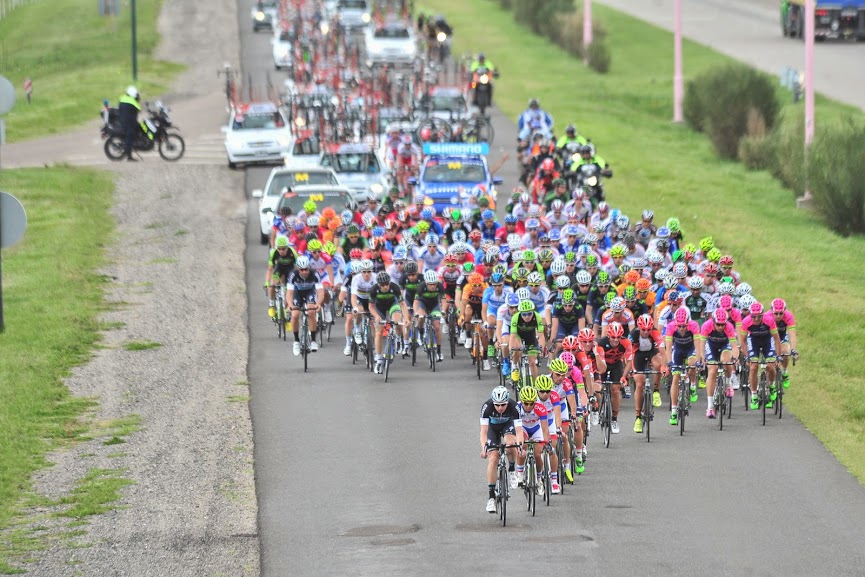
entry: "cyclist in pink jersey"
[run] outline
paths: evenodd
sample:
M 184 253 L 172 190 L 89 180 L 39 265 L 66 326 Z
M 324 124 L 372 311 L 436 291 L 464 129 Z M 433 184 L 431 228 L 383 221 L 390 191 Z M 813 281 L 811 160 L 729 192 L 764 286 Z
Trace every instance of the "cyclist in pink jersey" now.
M 772 314 L 764 311 L 762 304 L 755 301 L 749 308 L 749 315 L 743 319 L 739 332 L 739 343 L 743 351 L 747 350 L 750 363 L 750 370 L 749 379 L 751 391 L 751 410 L 759 410 L 759 401 L 757 397 L 757 376 L 760 356 L 766 361 L 766 372 L 768 380 L 771 384 L 770 399 L 766 407 L 771 408 L 776 396 L 774 388 L 776 351 L 780 349 L 781 344 L 776 323 Z
M 776 298 L 771 302 L 772 315 L 776 323 L 781 344 L 779 351 L 780 354 L 798 356 L 796 349 L 797 340 L 794 315 L 787 307 L 786 302 L 780 298 Z M 784 389 L 789 388 L 789 376 L 787 370 L 790 357 L 784 355 L 781 359 L 783 383 Z

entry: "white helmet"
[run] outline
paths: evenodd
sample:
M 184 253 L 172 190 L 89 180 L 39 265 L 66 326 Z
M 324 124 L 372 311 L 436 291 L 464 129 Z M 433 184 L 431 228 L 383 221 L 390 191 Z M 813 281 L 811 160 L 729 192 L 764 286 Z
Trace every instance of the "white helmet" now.
M 373 271 L 374 265 L 372 261 L 368 259 L 365 259 L 360 262 L 361 271 Z
M 530 273 L 527 278 L 528 282 L 531 284 L 540 284 L 543 282 L 543 278 L 540 273 L 539 273 L 535 271 L 535 272 Z
M 736 296 L 741 297 L 745 295 L 750 295 L 752 292 L 752 288 L 750 284 L 745 282 L 743 282 L 736 287 L 736 293 L 735 291 Z
M 663 263 L 663 256 L 658 252 L 654 250 L 650 250 L 646 252 L 646 258 L 649 263 L 658 264 Z
M 668 289 L 672 289 L 679 284 L 678 279 L 672 274 L 668 274 L 663 281 L 664 286 Z
M 308 269 L 310 266 L 310 261 L 308 257 L 304 256 L 299 256 L 295 263 L 295 268 L 300 269 Z
M 749 309 L 751 305 L 757 302 L 756 298 L 749 294 L 741 296 L 738 300 L 739 308 L 743 310 Z
M 361 270 L 361 265 L 360 261 L 350 261 L 350 270 L 352 274 L 359 274 Z
M 424 282 L 430 284 L 434 284 L 438 282 L 438 274 L 434 269 L 425 271 L 423 276 Z
M 507 243 L 511 251 L 517 250 L 521 247 L 522 243 L 522 239 L 519 235 L 515 234 L 509 234 L 507 237 Z
M 592 279 L 590 273 L 584 270 L 580 270 L 576 275 L 576 280 L 578 284 L 585 285 L 590 284 Z
M 524 287 L 522 287 L 516 291 L 516 294 L 520 301 L 530 300 L 530 292 L 528 288 Z
M 704 288 L 704 283 L 702 277 L 696 275 L 689 278 L 687 283 L 689 288 L 693 290 L 698 290 Z
M 570 287 L 570 279 L 567 275 L 562 275 L 555 279 L 555 286 L 560 289 L 566 289 Z
M 491 396 L 491 400 L 496 404 L 501 404 L 506 403 L 510 400 L 510 395 L 508 389 L 503 386 L 498 386 L 493 389 Z
M 612 299 L 610 303 L 610 309 L 615 312 L 622 312 L 625 307 L 625 300 L 621 297 L 616 296 Z
M 564 274 L 566 266 L 563 258 L 556 258 L 552 263 L 550 269 L 551 273 L 555 275 L 559 275 Z
M 140 94 L 135 86 L 130 85 L 126 90 L 126 95 L 132 98 L 136 99 L 140 98 Z

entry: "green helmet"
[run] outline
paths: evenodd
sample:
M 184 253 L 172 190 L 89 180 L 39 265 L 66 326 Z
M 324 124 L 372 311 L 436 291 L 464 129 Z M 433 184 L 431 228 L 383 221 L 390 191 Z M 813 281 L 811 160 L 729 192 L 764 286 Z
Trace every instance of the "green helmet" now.
M 430 226 L 428 222 L 426 221 L 421 221 L 417 223 L 417 228 L 419 232 L 424 233 L 425 233 L 429 230 Z
M 669 229 L 671 233 L 680 232 L 680 223 L 678 219 L 674 217 L 670 217 L 666 223 L 667 228 Z
M 351 224 L 347 229 L 347 234 L 359 234 L 360 232 L 359 227 L 355 224 Z
M 536 255 L 534 251 L 529 249 L 530 250 L 527 250 L 523 251 L 522 259 L 524 262 L 527 261 L 534 262 L 536 259 Z
M 626 250 L 625 245 L 617 244 L 610 248 L 610 257 L 624 257 L 626 254 Z
M 537 401 L 538 397 L 537 391 L 534 387 L 530 386 L 524 386 L 520 391 L 519 396 L 521 403 L 533 403 Z
M 321 250 L 322 249 L 322 245 L 321 241 L 317 239 L 314 239 L 309 241 L 307 246 L 308 250 L 313 251 Z
M 609 274 L 605 271 L 599 271 L 596 277 L 596 285 L 605 285 L 610 283 L 610 279 Z
M 518 308 L 519 313 L 535 312 L 535 307 L 534 303 L 530 300 L 524 300 L 519 302 Z
M 459 222 L 462 216 L 460 210 L 456 209 L 451 211 L 450 215 L 451 219 L 455 222 Z
M 713 237 L 705 237 L 699 241 L 699 246 L 701 251 L 705 254 L 714 247 Z
M 539 375 L 535 381 L 535 388 L 540 392 L 547 392 L 551 391 L 554 385 L 552 378 L 548 375 Z
M 722 256 L 720 250 L 716 247 L 711 248 L 706 254 L 707 259 L 712 262 L 718 262 Z
M 629 264 L 625 263 L 623 263 L 618 267 L 619 273 L 623 276 L 629 272 L 632 268 Z
M 285 236 L 281 235 L 276 237 L 275 242 L 275 247 L 288 247 L 289 245 L 289 239 Z
M 332 256 L 336 252 L 337 248 L 333 242 L 329 241 L 323 245 L 323 251 Z
M 688 252 L 695 253 L 698 251 L 697 250 L 696 246 L 692 243 L 686 243 L 682 248 L 683 251 Z
M 612 300 L 617 297 L 617 293 L 616 292 L 611 290 L 605 295 L 604 300 L 606 305 L 609 305 Z
M 562 295 L 562 304 L 575 304 L 576 298 L 573 290 L 569 288 L 564 291 Z
M 317 206 L 315 202 L 311 200 L 307 200 L 304 204 L 303 207 L 306 212 L 311 214 L 315 212 L 317 208 Z
M 677 250 L 672 253 L 671 258 L 674 263 L 680 261 L 684 259 L 684 251 L 680 250 Z
M 720 283 L 722 284 L 726 283 L 735 284 L 733 280 L 733 277 L 729 276 L 725 276 L 720 279 Z
M 462 267 L 464 274 L 469 274 L 473 272 L 475 268 L 475 267 L 474 263 L 470 262 L 465 262 Z
M 591 254 L 586 256 L 586 258 L 585 262 L 587 267 L 597 267 L 598 263 L 597 256 L 593 254 Z
M 577 259 L 577 256 L 575 252 L 570 251 L 565 253 L 564 258 L 565 262 L 568 263 L 575 263 Z
M 634 286 L 627 286 L 623 292 L 623 296 L 626 301 L 636 300 L 637 296 L 636 295 L 636 290 Z
M 555 373 L 564 374 L 568 372 L 568 366 L 566 362 L 559 358 L 551 360 L 549 367 L 550 371 Z

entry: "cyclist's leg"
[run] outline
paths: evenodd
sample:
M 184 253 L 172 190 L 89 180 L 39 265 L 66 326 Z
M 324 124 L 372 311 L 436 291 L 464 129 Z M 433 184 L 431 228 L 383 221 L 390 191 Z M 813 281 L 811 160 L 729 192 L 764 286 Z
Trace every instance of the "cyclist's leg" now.
M 436 341 L 437 351 L 435 352 L 440 352 L 441 348 L 442 340 L 442 322 L 443 316 L 441 311 L 437 307 L 430 312 L 433 319 L 433 326 L 436 333 Z

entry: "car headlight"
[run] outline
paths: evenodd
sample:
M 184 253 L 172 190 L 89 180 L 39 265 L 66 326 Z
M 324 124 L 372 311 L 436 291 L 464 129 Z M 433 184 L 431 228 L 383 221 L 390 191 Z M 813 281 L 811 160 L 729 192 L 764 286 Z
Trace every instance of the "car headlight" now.
M 301 127 L 305 126 L 305 120 L 301 117 L 297 117 L 295 120 L 295 122 L 296 126 Z
M 255 15 L 255 19 L 258 21 L 262 21 L 265 19 L 265 15 L 264 12 L 260 11 L 257 11 Z
M 589 186 L 593 187 L 597 185 L 598 181 L 597 177 L 596 176 L 592 176 L 587 179 L 586 184 Z
M 363 13 L 361 16 L 361 20 L 365 23 L 369 23 L 371 21 L 371 17 L 369 13 Z
M 330 29 L 328 23 L 324 21 L 320 23 L 320 31 L 322 35 L 326 35 L 328 34 Z
M 369 188 L 370 192 L 375 195 L 379 195 L 383 193 L 384 191 L 384 187 L 379 183 L 373 183 Z
M 436 37 L 438 41 L 438 42 L 442 43 L 446 41 L 447 39 L 447 34 L 444 32 L 439 32 Z
M 290 138 L 286 136 L 281 136 L 277 138 L 277 140 L 278 144 L 282 147 L 286 147 L 290 146 L 291 142 Z
M 484 74 L 480 76 L 479 81 L 482 84 L 488 84 L 489 80 L 489 76 L 486 74 Z

